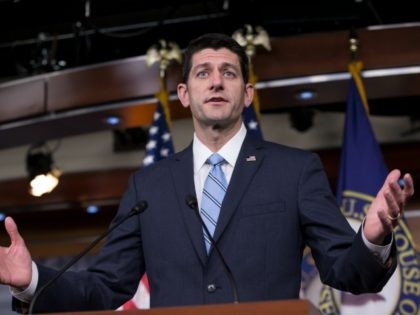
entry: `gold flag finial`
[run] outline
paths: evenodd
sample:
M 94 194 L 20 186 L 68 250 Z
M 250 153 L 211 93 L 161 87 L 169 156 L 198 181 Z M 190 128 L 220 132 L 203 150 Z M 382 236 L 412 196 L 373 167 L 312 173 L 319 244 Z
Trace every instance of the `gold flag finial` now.
M 349 48 L 351 56 L 352 61 L 356 61 L 358 57 L 359 45 L 359 40 L 357 35 L 355 31 L 351 31 L 349 35 L 349 39 L 348 40 L 349 44 Z
M 182 53 L 178 45 L 174 42 L 168 42 L 164 39 L 160 39 L 158 43 L 152 46 L 147 50 L 145 62 L 148 67 L 159 61 L 160 77 L 159 84 L 160 88 L 156 95 L 157 98 L 162 106 L 167 124 L 169 130 L 171 123 L 171 119 L 169 103 L 169 96 L 168 92 L 166 88 L 165 76 L 166 70 L 172 60 L 174 60 L 181 64 L 182 58 Z
M 164 39 L 160 39 L 158 43 L 152 46 L 147 50 L 145 62 L 148 67 L 159 61 L 160 76 L 162 79 L 165 75 L 165 72 L 171 61 L 174 60 L 181 64 L 182 58 L 182 53 L 178 45 L 174 42 L 168 42 Z
M 351 30 L 349 36 L 348 42 L 349 44 L 349 48 L 351 56 L 351 61 L 348 66 L 348 69 L 351 75 L 354 80 L 358 90 L 363 105 L 367 114 L 369 114 L 370 111 L 365 90 L 363 85 L 361 73 L 363 68 L 363 62 L 358 60 L 359 44 L 360 46 L 359 40 L 357 34 L 354 30 Z
M 268 34 L 264 28 L 260 26 L 256 26 L 255 29 L 249 24 L 245 24 L 244 28 L 236 30 L 232 35 L 232 38 L 236 40 L 243 48 L 244 46 L 248 57 L 250 60 L 254 57 L 256 50 L 256 46 L 263 46 L 266 50 L 271 51 L 270 39 Z
M 248 57 L 249 67 L 249 76 L 248 81 L 255 86 L 257 80 L 257 76 L 255 75 L 252 60 L 256 53 L 256 46 L 263 46 L 266 50 L 271 51 L 270 39 L 268 34 L 262 26 L 256 26 L 255 29 L 249 24 L 245 24 L 244 28 L 236 30 L 232 35 L 232 38 L 238 42 L 241 46 L 245 48 L 246 53 Z M 259 98 L 257 93 L 254 94 L 253 106 L 255 111 L 258 118 L 260 114 L 260 105 Z

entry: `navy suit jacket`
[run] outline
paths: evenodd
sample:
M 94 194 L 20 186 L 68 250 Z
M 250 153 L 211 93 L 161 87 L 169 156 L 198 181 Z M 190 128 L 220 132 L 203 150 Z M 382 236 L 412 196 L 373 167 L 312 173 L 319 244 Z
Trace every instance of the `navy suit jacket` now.
M 319 158 L 313 153 L 255 139 L 247 135 L 239 155 L 221 210 L 214 237 L 235 278 L 240 301 L 255 301 L 298 298 L 300 288 L 302 251 L 306 245 L 310 246 L 322 281 L 338 289 L 359 293 L 380 291 L 395 269 L 396 259 L 388 269 L 369 251 L 363 243 L 360 232 L 355 233 L 339 210 Z M 151 292 L 151 306 L 169 306 L 220 303 L 232 303 L 232 288 L 216 251 L 206 254 L 201 224 L 185 200 L 187 195 L 194 193 L 192 145 L 183 151 L 133 174 L 123 197 L 115 220 L 120 220 L 139 200 L 146 200 L 150 206 L 145 212 L 128 220 L 112 233 L 98 255 L 95 263 L 85 272 L 67 272 L 38 299 L 35 310 L 41 312 L 100 309 L 114 309 L 122 304 L 134 294 L 142 274 L 147 271 Z M 38 264 L 40 273 L 39 286 L 46 282 L 55 272 Z M 391 253 L 395 256 L 395 244 Z

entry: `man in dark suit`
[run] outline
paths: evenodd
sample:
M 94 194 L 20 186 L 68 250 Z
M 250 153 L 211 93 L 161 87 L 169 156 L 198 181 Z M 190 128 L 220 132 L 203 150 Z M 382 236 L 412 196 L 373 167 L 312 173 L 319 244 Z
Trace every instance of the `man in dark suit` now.
M 319 158 L 313 153 L 255 139 L 248 135 L 242 121 L 242 109 L 252 103 L 254 87 L 247 82 L 248 72 L 247 56 L 239 45 L 229 37 L 221 34 L 209 34 L 192 41 L 185 54 L 182 83 L 178 85 L 178 95 L 182 105 L 191 109 L 195 132 L 192 144 L 183 151 L 133 174 L 114 221 L 118 223 L 139 200 L 146 200 L 150 206 L 145 212 L 126 221 L 111 233 L 96 260 L 88 270 L 79 272 L 67 272 L 40 296 L 34 309 L 39 312 L 104 309 L 115 309 L 132 296 L 136 290 L 140 276 L 147 271 L 151 292 L 151 306 L 166 306 L 223 303 L 232 302 L 236 286 L 239 302 L 297 298 L 299 293 L 302 252 L 306 244 L 310 246 L 323 282 L 338 289 L 359 293 L 380 291 L 396 268 L 395 249 L 392 231 L 397 224 L 406 200 L 414 193 L 413 182 L 409 174 L 404 175 L 405 186 L 401 189 L 397 183 L 401 173 L 396 169 L 389 174 L 382 188 L 371 205 L 362 227 L 355 233 L 340 212 L 328 183 Z M 11 246 L 0 250 L 0 281 L 13 287 L 15 309 L 21 310 L 22 303 L 28 303 L 36 290 L 55 274 L 53 270 L 32 262 L 31 257 L 11 218 L 7 218 L 5 224 L 11 239 Z M 206 182 L 208 176 L 218 167 L 217 183 L 225 192 L 215 204 L 220 203 L 216 218 L 211 217 L 205 204 L 212 193 Z M 233 284 L 200 221 L 185 200 L 190 195 L 196 196 L 200 212 L 216 243 L 235 279 Z M 207 161 L 215 152 L 223 158 L 213 167 Z

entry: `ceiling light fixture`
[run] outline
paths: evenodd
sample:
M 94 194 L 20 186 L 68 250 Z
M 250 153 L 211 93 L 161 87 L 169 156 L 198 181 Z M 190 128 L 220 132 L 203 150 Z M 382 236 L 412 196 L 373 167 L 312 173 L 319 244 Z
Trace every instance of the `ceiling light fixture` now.
M 61 173 L 58 168 L 54 167 L 54 162 L 52 157 L 52 153 L 48 146 L 44 143 L 29 147 L 28 153 L 26 159 L 26 165 L 29 176 L 30 182 L 30 194 L 34 196 L 39 197 L 46 193 L 50 193 L 58 184 Z
M 305 101 L 314 99 L 316 96 L 317 95 L 315 91 L 307 89 L 303 90 L 301 90 L 296 93 L 296 98 L 301 101 Z
M 108 125 L 113 126 L 119 125 L 121 122 L 121 121 L 120 117 L 112 115 L 113 116 L 107 116 L 105 120 Z
M 86 212 L 89 214 L 97 214 L 99 211 L 99 207 L 95 204 L 88 204 L 90 205 L 86 206 Z

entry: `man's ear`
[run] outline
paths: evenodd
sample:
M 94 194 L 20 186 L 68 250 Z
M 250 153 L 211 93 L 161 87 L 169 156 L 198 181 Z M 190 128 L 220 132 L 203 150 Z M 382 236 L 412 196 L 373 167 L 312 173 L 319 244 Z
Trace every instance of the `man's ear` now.
M 245 90 L 244 101 L 245 107 L 249 107 L 252 103 L 254 95 L 254 87 L 251 83 L 247 83 L 245 86 Z
M 187 86 L 185 83 L 179 83 L 177 86 L 177 91 L 178 97 L 181 103 L 185 108 L 189 107 L 190 103 L 189 102 L 189 96 Z

